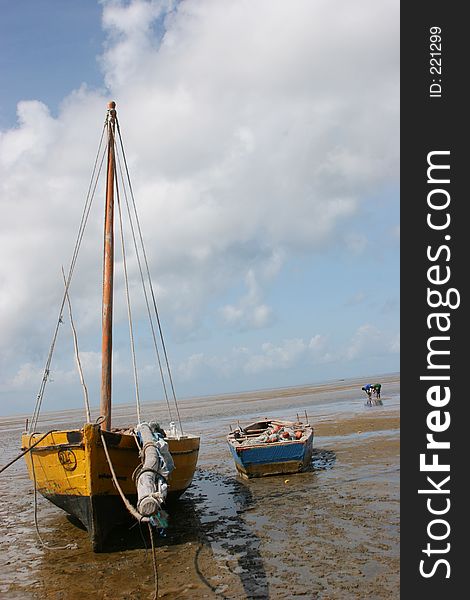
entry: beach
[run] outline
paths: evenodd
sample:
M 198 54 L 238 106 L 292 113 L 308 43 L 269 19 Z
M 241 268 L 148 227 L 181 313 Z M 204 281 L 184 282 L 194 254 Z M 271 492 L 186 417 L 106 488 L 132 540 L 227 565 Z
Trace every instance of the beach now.
M 341 380 L 314 385 L 183 400 L 179 406 L 186 430 L 201 436 L 201 451 L 193 484 L 170 511 L 170 521 L 166 536 L 155 539 L 159 598 L 209 598 L 291 598 L 329 600 L 399 598 L 399 451 L 400 375 L 381 376 L 383 405 L 367 407 L 361 387 L 369 378 Z M 135 526 L 129 531 L 115 531 L 108 553 L 93 554 L 87 533 L 42 498 L 38 500 L 38 520 L 42 537 L 51 545 L 76 544 L 72 550 L 45 550 L 38 542 L 34 525 L 32 486 L 22 459 L 0 476 L 2 538 L 0 544 L 0 597 L 15 599 L 152 599 L 155 587 L 151 552 L 148 548 L 148 532 Z M 314 452 L 311 469 L 303 473 L 246 480 L 238 478 L 225 439 L 231 425 L 246 424 L 260 417 L 303 418 L 305 410 L 315 431 Z M 0 466 L 19 453 L 19 439 L 24 419 L 13 417 L 0 419 Z M 80 410 L 46 415 L 44 427 L 70 420 L 80 424 Z M 133 423 L 129 407 L 117 407 L 115 418 L 123 423 Z

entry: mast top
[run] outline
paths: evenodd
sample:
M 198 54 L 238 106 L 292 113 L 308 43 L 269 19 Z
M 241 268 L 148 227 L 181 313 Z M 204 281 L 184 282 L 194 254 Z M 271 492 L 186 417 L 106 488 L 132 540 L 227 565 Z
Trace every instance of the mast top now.
M 116 108 L 116 103 L 113 101 L 109 101 L 107 107 L 108 107 L 107 120 L 108 124 L 112 125 L 113 126 L 115 125 L 116 117 L 116 111 L 115 106 Z

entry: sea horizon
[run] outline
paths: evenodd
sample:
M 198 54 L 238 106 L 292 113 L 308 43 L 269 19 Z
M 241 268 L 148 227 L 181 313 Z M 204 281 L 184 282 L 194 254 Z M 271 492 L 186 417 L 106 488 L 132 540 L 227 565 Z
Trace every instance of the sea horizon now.
M 363 380 L 363 381 L 388 377 L 400 377 L 400 371 L 387 372 L 363 375 L 357 375 L 341 378 L 337 377 L 333 378 L 289 385 L 236 390 L 206 394 L 201 394 L 177 397 L 177 402 L 181 404 L 198 400 L 208 400 L 218 398 L 225 399 L 235 396 L 251 395 L 258 393 L 266 393 L 293 389 L 319 387 L 341 382 L 351 382 Z M 62 408 L 45 408 L 41 410 L 41 414 L 45 414 L 52 415 L 78 411 L 84 407 L 77 401 L 74 405 Z M 13 418 L 17 419 L 24 418 L 30 418 L 34 408 L 34 404 L 32 401 L 31 406 L 31 412 L 19 411 L 3 412 L 3 408 L 0 404 L 0 420 L 4 419 Z M 145 407 L 154 406 L 158 407 L 167 405 L 165 398 L 160 398 L 156 400 L 145 400 L 140 403 Z M 115 401 L 112 406 L 122 409 L 128 407 L 130 408 L 135 406 L 135 402 L 129 402 Z M 92 410 L 96 410 L 100 404 L 91 404 Z M 170 403 L 175 402 L 170 398 Z

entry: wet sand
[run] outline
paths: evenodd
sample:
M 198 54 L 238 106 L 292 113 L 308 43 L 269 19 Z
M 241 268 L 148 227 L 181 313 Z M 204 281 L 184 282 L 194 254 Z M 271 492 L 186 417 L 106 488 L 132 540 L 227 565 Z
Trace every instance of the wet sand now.
M 365 407 L 359 379 L 214 398 L 183 401 L 180 408 L 189 430 L 202 436 L 200 457 L 193 485 L 172 509 L 167 536 L 156 539 L 159 597 L 200 599 L 204 598 L 343 599 L 399 599 L 399 375 L 381 378 L 383 406 Z M 87 533 L 70 522 L 63 512 L 41 499 L 38 504 L 41 535 L 52 544 L 77 543 L 76 550 L 44 550 L 38 543 L 34 528 L 31 487 L 22 461 L 0 476 L 2 538 L 0 544 L 0 596 L 12 599 L 146 599 L 154 597 L 154 577 L 147 530 L 116 531 L 108 553 L 92 554 Z M 292 417 L 306 409 L 315 430 L 313 468 L 304 473 L 243 481 L 237 475 L 224 439 L 230 423 L 249 423 L 252 415 Z M 0 465 L 18 452 L 19 419 L 0 420 Z M 121 418 L 129 420 L 123 408 Z M 16 444 L 11 453 L 9 444 Z

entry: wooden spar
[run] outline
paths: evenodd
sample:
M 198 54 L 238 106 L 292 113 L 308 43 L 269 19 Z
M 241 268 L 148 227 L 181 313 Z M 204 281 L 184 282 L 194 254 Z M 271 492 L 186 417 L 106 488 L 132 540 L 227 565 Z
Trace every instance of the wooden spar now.
M 112 348 L 113 294 L 114 254 L 114 189 L 115 167 L 115 155 L 114 144 L 116 111 L 114 102 L 109 102 L 107 122 L 108 142 L 105 221 L 104 234 L 103 297 L 102 302 L 102 375 L 100 409 L 100 415 L 105 417 L 101 427 L 106 430 L 110 430 L 111 426 Z

